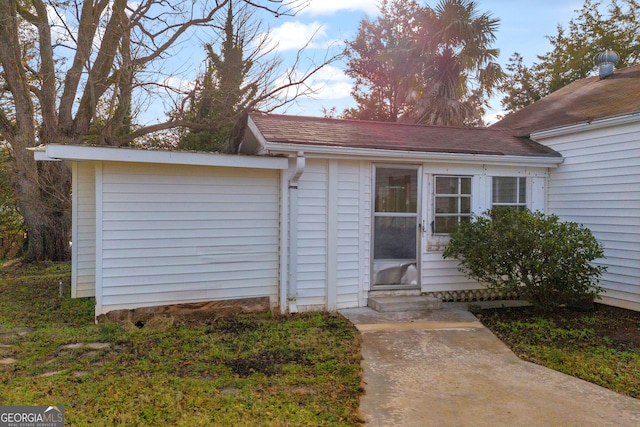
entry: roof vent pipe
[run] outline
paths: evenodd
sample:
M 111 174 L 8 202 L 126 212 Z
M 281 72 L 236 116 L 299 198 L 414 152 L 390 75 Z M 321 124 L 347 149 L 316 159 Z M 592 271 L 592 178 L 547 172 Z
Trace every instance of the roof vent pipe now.
M 615 51 L 611 50 L 605 50 L 605 51 L 595 55 L 594 59 L 594 63 L 598 68 L 599 74 L 599 78 L 603 79 L 613 74 L 615 65 L 619 59 L 619 55 Z

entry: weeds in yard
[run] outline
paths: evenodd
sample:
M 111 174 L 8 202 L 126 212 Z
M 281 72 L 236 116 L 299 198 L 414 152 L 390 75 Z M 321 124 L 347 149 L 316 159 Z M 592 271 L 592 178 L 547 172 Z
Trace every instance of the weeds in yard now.
M 15 363 L 0 366 L 0 405 L 63 405 L 68 425 L 125 425 L 129 426 L 168 425 L 184 426 L 211 425 L 344 425 L 359 425 L 356 410 L 360 393 L 359 334 L 343 317 L 324 313 L 299 314 L 286 317 L 271 313 L 238 316 L 209 323 L 184 323 L 165 318 L 154 318 L 141 325 L 93 324 L 93 300 L 70 299 L 68 264 L 55 264 L 0 273 L 0 332 L 2 337 L 0 359 L 12 357 Z M 58 297 L 58 281 L 61 276 L 65 284 L 64 297 Z M 92 348 L 89 343 L 103 344 Z
M 601 306 L 598 310 L 588 313 L 579 313 L 568 310 L 560 310 L 550 313 L 540 313 L 530 308 L 487 310 L 480 313 L 482 322 L 522 358 L 583 379 L 636 398 L 640 397 L 640 314 L 629 311 Z

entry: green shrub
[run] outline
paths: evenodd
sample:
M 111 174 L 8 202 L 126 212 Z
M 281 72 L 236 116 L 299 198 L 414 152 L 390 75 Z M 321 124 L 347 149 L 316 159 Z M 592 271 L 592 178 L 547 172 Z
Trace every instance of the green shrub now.
M 471 278 L 506 293 L 516 293 L 542 309 L 549 310 L 560 304 L 575 304 L 594 300 L 603 290 L 598 285 L 599 279 L 607 267 L 591 264 L 593 260 L 604 257 L 603 248 L 587 228 L 572 222 L 561 222 L 555 214 L 545 217 L 542 213 L 506 208 L 494 208 L 469 222 L 460 224 L 453 232 L 443 255 L 444 258 L 454 258 L 460 261 L 459 270 Z

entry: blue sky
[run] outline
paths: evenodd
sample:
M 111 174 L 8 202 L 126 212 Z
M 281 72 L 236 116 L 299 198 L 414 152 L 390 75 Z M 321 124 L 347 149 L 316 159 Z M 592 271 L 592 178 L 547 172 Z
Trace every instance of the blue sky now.
M 355 36 L 359 23 L 364 16 L 375 18 L 378 11 L 378 0 L 311 0 L 309 6 L 292 17 L 267 18 L 266 24 L 271 28 L 271 35 L 286 65 L 287 61 L 291 61 L 291 56 L 315 33 L 311 47 L 307 53 L 320 59 L 328 48 L 343 45 L 344 40 L 350 40 Z M 583 4 L 583 0 L 477 0 L 478 9 L 483 12 L 488 12 L 501 20 L 495 45 L 500 51 L 499 62 L 504 66 L 515 51 L 524 56 L 525 63 L 530 64 L 536 60 L 536 56 L 548 52 L 550 46 L 545 36 L 555 35 L 558 23 L 565 26 Z M 345 108 L 355 105 L 348 93 L 352 82 L 342 73 L 346 64 L 335 64 L 321 72 L 312 84 L 319 92 L 314 99 L 302 100 L 283 111 L 288 114 L 317 116 L 322 114 L 321 109 L 335 107 L 340 112 Z M 500 112 L 500 95 L 491 100 L 494 111 L 489 111 L 488 118 Z M 430 0 L 425 3 L 434 6 L 436 1 Z
M 302 62 L 297 70 L 302 74 L 313 62 L 319 63 L 329 54 L 344 49 L 345 41 L 354 39 L 361 20 L 366 16 L 374 20 L 378 12 L 378 0 L 308 0 L 308 6 L 293 16 L 281 16 L 277 18 L 265 13 L 256 13 L 256 17 L 263 19 L 262 27 L 270 30 L 270 41 L 277 46 L 276 53 L 282 60 L 282 73 L 293 65 L 298 50 L 307 44 Z M 500 20 L 495 47 L 500 49 L 499 61 L 503 67 L 514 52 L 520 52 L 528 66 L 551 48 L 545 36 L 555 35 L 559 24 L 565 27 L 583 5 L 583 0 L 476 0 L 480 12 L 488 12 Z M 202 72 L 205 53 L 202 44 L 216 40 L 214 34 L 201 27 L 176 44 L 166 58 L 147 71 L 159 83 L 186 89 L 191 88 L 198 73 Z M 334 106 L 339 114 L 346 108 L 356 106 L 349 93 L 353 82 L 343 73 L 347 63 L 334 63 L 322 69 L 310 82 L 316 93 L 313 98 L 300 98 L 297 102 L 275 111 L 283 114 L 321 116 L 323 107 L 329 110 Z M 164 96 L 161 92 L 151 96 L 139 96 L 134 101 L 134 108 L 139 111 L 138 124 L 149 124 L 166 120 L 165 113 L 171 110 L 175 96 Z M 488 111 L 485 120 L 489 122 L 495 121 L 495 116 L 503 114 L 500 103 L 501 94 L 496 94 L 491 101 L 492 110 Z M 421 0 L 419 4 L 435 6 L 438 0 Z

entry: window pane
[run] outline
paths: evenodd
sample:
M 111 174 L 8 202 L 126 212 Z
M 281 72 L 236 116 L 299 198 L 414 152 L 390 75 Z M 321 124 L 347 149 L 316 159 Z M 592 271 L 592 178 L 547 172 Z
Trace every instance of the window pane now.
M 376 217 L 374 221 L 374 259 L 407 259 L 412 260 L 416 259 L 416 247 L 417 225 L 416 218 L 396 217 Z
M 458 194 L 458 177 L 436 177 L 436 194 Z
M 526 178 L 519 178 L 519 198 L 518 202 L 523 204 L 526 203 Z
M 517 195 L 516 189 L 517 182 L 517 178 L 511 177 L 493 177 L 493 203 L 517 203 L 516 195 Z
M 526 178 L 522 177 L 494 177 L 492 187 L 493 191 L 492 200 L 494 205 L 502 205 L 511 206 L 526 207 Z
M 417 170 L 413 169 L 376 168 L 376 188 L 375 211 L 380 212 L 414 213 L 417 212 Z
M 435 234 L 449 234 L 459 221 L 468 220 L 471 214 L 471 177 L 457 177 L 435 176 L 435 214 L 433 230 Z
M 395 260 L 391 262 L 388 260 L 374 263 L 373 285 L 394 285 L 417 286 L 418 282 L 417 271 L 417 262 L 407 262 L 407 260 Z
M 434 229 L 434 233 L 438 234 L 439 233 L 441 234 L 446 233 L 450 233 L 453 228 L 458 222 L 458 217 L 444 217 L 440 216 L 435 218 Z
M 471 212 L 471 199 L 468 197 L 461 197 L 460 202 L 461 206 L 460 209 L 460 213 L 466 214 L 470 214 Z
M 436 213 L 458 213 L 458 197 L 436 197 Z
M 461 178 L 461 194 L 471 195 L 471 178 L 469 177 L 465 177 Z

